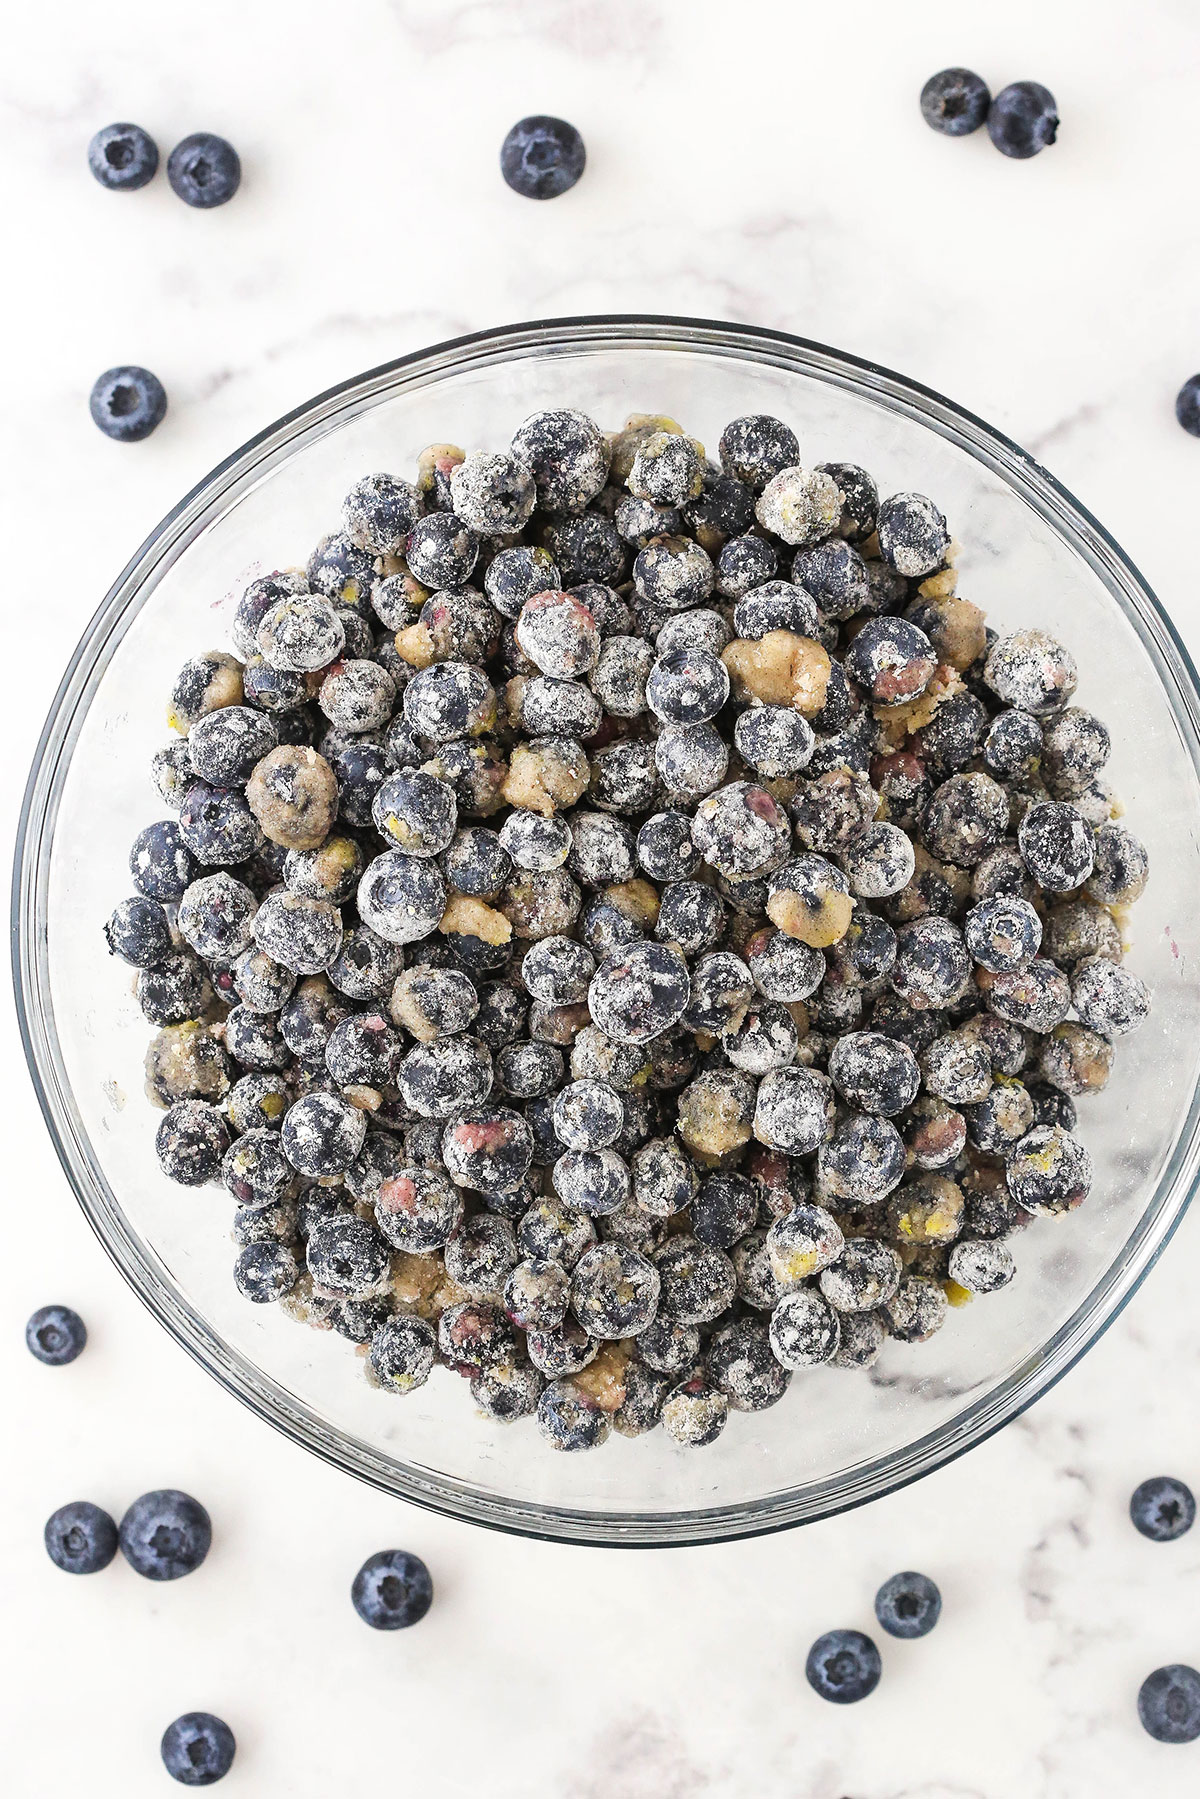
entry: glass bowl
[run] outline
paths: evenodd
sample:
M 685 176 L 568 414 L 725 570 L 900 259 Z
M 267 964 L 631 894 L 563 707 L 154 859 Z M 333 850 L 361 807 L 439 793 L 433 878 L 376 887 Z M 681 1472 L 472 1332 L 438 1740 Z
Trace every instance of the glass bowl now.
M 16 991 L 28 1059 L 48 1126 L 85 1213 L 126 1278 L 179 1343 L 260 1416 L 333 1463 L 406 1499 L 494 1527 L 568 1541 L 643 1546 L 722 1540 L 813 1520 L 893 1490 L 970 1448 L 1028 1406 L 1098 1338 L 1158 1256 L 1189 1199 L 1196 1169 L 1200 1002 L 1194 932 L 1200 879 L 1200 757 L 1195 669 L 1138 572 L 1088 512 L 1016 446 L 934 392 L 854 358 L 779 333 L 689 320 L 612 317 L 549 322 L 477 334 L 386 365 L 326 393 L 253 439 L 187 496 L 138 551 L 92 620 L 58 693 L 29 780 L 16 853 L 13 918 Z M 185 656 L 227 641 L 230 607 L 253 573 L 302 562 L 354 478 L 380 467 L 405 471 L 429 441 L 500 447 L 535 407 L 576 404 L 611 427 L 632 408 L 671 414 L 711 446 L 727 418 L 760 410 L 796 427 L 806 460 L 846 459 L 868 465 L 885 491 L 915 489 L 935 496 L 961 545 L 961 587 L 1001 630 L 1035 623 L 1061 635 L 1080 661 L 1079 698 L 1113 728 L 1112 778 L 1152 856 L 1152 880 L 1134 915 L 1131 963 L 1156 992 L 1150 1023 L 1122 1044 L 1105 1096 L 1081 1103 L 1081 1129 L 1096 1164 L 1094 1192 L 1080 1213 L 1036 1223 L 1018 1239 L 1018 1278 L 1006 1291 L 969 1306 L 925 1346 L 889 1345 L 871 1375 L 822 1369 L 798 1378 L 784 1403 L 762 1414 L 735 1415 L 719 1442 L 701 1452 L 679 1450 L 660 1432 L 577 1457 L 551 1451 L 532 1425 L 500 1426 L 478 1418 L 462 1385 L 443 1373 L 403 1401 L 368 1387 L 349 1344 L 247 1303 L 234 1290 L 224 1194 L 176 1187 L 158 1174 L 141 1067 L 149 1031 L 130 995 L 128 969 L 103 953 L 100 925 L 130 886 L 126 858 L 133 835 L 162 810 L 145 770 L 165 736 L 164 699 Z

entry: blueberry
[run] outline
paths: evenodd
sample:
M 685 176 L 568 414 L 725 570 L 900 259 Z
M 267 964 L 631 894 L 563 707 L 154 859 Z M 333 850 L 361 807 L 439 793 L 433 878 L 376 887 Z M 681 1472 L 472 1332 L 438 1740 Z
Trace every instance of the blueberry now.
M 941 1595 L 935 1583 L 923 1574 L 907 1571 L 895 1575 L 883 1583 L 875 1596 L 875 1614 L 880 1626 L 892 1636 L 905 1639 L 917 1638 L 928 1634 L 938 1622 L 942 1604 Z
M 209 210 L 230 200 L 238 189 L 241 178 L 241 165 L 237 153 L 226 140 L 211 133 L 193 133 L 182 140 L 170 153 L 167 166 L 168 181 L 174 193 L 190 207 Z
M 1178 423 L 1191 435 L 1200 437 L 1200 373 L 1188 378 L 1180 389 L 1175 402 L 1175 412 Z
M 134 365 L 123 365 L 109 369 L 99 376 L 91 390 L 89 408 L 94 423 L 107 435 L 119 442 L 129 443 L 143 440 L 161 423 L 167 408 L 166 392 L 158 378 L 148 370 Z
M 92 138 L 88 146 L 88 165 L 95 179 L 104 187 L 112 191 L 134 191 L 143 187 L 152 179 L 158 169 L 159 155 L 155 141 L 139 126 L 128 123 L 114 123 L 101 128 Z
M 545 115 L 535 115 L 520 120 L 506 135 L 500 151 L 500 165 L 503 178 L 513 190 L 525 197 L 540 200 L 556 197 L 575 185 L 585 170 L 586 152 L 582 138 L 576 128 L 563 120 Z
M 57 1567 L 72 1574 L 90 1574 L 107 1567 L 115 1556 L 118 1544 L 116 1524 L 108 1513 L 90 1502 L 76 1501 L 59 1508 L 47 1521 L 44 1530 L 44 1541 L 47 1553 Z
M 1158 1741 L 1166 1743 L 1187 1743 L 1200 1736 L 1200 1672 L 1186 1665 L 1173 1664 L 1154 1670 L 1142 1684 L 1137 1701 L 1139 1718 L 1147 1732 Z
M 598 1407 L 592 1399 L 567 1378 L 553 1379 L 539 1398 L 537 1415 L 538 1427 L 544 1439 L 551 1448 L 566 1453 L 581 1452 L 603 1444 L 611 1432 L 611 1416 Z M 588 1364 L 576 1361 L 577 1368 Z M 536 1337 L 554 1333 L 535 1333 Z
M 987 85 L 981 77 L 969 70 L 958 68 L 949 68 L 931 76 L 922 89 L 920 99 L 921 113 L 927 124 L 933 129 L 950 136 L 962 136 L 977 130 L 986 121 L 991 98 Z
M 142 895 L 136 895 L 118 904 L 104 930 L 110 952 L 135 967 L 148 968 L 157 965 L 171 950 L 171 938 L 165 912 L 158 901 Z
M 1004 88 L 992 102 L 987 115 L 987 129 L 992 142 L 1004 155 L 1017 159 L 1028 159 L 1055 142 L 1059 121 L 1054 97 L 1043 85 L 1032 81 L 1018 81 Z
M 87 1331 L 83 1321 L 73 1309 L 60 1305 L 49 1305 L 40 1308 L 31 1315 L 25 1327 L 25 1339 L 28 1350 L 40 1361 L 48 1366 L 61 1366 L 73 1361 L 81 1352 L 87 1343 Z
M 169 1775 L 180 1784 L 197 1787 L 211 1785 L 228 1773 L 234 1758 L 237 1743 L 228 1725 L 213 1715 L 202 1711 L 182 1714 L 169 1725 L 163 1735 L 160 1746 L 163 1763 Z
M 154 1581 L 174 1580 L 194 1571 L 204 1561 L 211 1544 L 212 1530 L 210 1516 L 201 1504 L 182 1491 L 168 1489 L 146 1492 L 132 1503 L 121 1520 L 119 1536 L 122 1553 L 135 1572 Z
M 806 1676 L 814 1691 L 821 1697 L 835 1704 L 854 1703 L 868 1696 L 878 1684 L 881 1672 L 881 1660 L 875 1643 L 863 1633 L 853 1630 L 833 1630 L 818 1638 L 810 1650 L 806 1662 Z
M 295 1287 L 300 1271 L 294 1252 L 288 1245 L 270 1240 L 248 1242 L 241 1250 L 234 1263 L 234 1282 L 242 1296 L 255 1304 L 271 1303 L 281 1298 Z
M 1130 1515 L 1135 1528 L 1143 1535 L 1155 1542 L 1171 1541 L 1187 1532 L 1194 1522 L 1196 1513 L 1195 1499 L 1189 1486 L 1174 1477 L 1162 1476 L 1149 1478 L 1138 1486 L 1130 1499 Z
M 419 1557 L 403 1550 L 389 1550 L 376 1553 L 366 1560 L 355 1577 L 351 1590 L 352 1603 L 360 1618 L 375 1630 L 393 1630 L 408 1627 L 420 1621 L 429 1610 L 433 1597 L 433 1586 L 428 1567 Z

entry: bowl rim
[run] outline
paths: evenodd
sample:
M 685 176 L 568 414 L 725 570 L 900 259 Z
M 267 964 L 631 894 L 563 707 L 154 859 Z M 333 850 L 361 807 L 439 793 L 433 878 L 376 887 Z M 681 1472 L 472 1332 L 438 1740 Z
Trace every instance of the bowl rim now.
M 553 348 L 561 354 L 622 338 L 639 347 L 657 344 L 717 352 L 794 369 L 888 403 L 953 441 L 1002 477 L 1087 561 L 1136 631 L 1163 681 L 1164 692 L 1200 777 L 1200 676 L 1173 623 L 1134 563 L 1086 507 L 1017 443 L 938 391 L 869 360 L 773 328 L 667 315 L 611 313 L 513 323 L 465 334 L 398 357 L 329 387 L 255 434 L 213 468 L 167 513 L 130 558 L 87 624 L 57 688 L 35 750 L 17 827 L 11 893 L 11 956 L 18 1027 L 37 1098 L 60 1163 L 92 1229 L 127 1282 L 164 1327 L 216 1380 L 267 1423 L 333 1465 L 403 1499 L 467 1522 L 544 1540 L 612 1547 L 688 1546 L 760 1535 L 829 1517 L 901 1489 L 986 1440 L 1056 1384 L 1116 1319 L 1166 1246 L 1191 1200 L 1200 1166 L 1200 1088 L 1194 1089 L 1177 1143 L 1122 1251 L 1046 1344 L 947 1423 L 903 1447 L 809 1487 L 682 1513 L 604 1512 L 495 1498 L 466 1482 L 395 1461 L 322 1420 L 216 1335 L 125 1220 L 92 1153 L 66 1081 L 49 1001 L 46 905 L 53 824 L 74 741 L 92 691 L 156 579 L 186 549 L 214 504 L 291 452 L 297 438 L 341 412 L 362 412 L 401 378 L 430 380 L 471 363 Z

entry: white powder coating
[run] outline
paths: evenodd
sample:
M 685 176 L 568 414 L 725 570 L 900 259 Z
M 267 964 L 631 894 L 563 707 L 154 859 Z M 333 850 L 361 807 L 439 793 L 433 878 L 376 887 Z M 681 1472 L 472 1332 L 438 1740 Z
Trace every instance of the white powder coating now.
M 772 926 L 755 934 L 746 951 L 748 965 L 754 984 L 765 997 L 787 1004 L 806 1000 L 815 992 L 825 977 L 827 963 L 820 951 Z
M 186 740 L 192 768 L 199 777 L 217 786 L 233 786 L 247 779 L 258 761 L 277 745 L 277 732 L 271 720 L 260 711 L 245 706 L 229 706 L 204 714 L 195 724 Z
M 209 959 L 217 957 L 231 959 L 242 954 L 253 942 L 257 903 L 251 890 L 226 872 L 222 871 L 191 882 L 179 903 L 178 926 L 180 933 L 197 954 Z
M 472 1036 L 454 1036 L 416 1044 L 404 1057 L 399 1070 L 398 1085 L 402 1099 L 411 1111 L 424 1118 L 446 1119 L 461 1107 L 481 1104 L 489 1095 L 493 1082 L 492 1058 L 486 1046 Z
M 593 1021 L 611 1038 L 620 1043 L 643 1043 L 661 1034 L 681 1019 L 690 995 L 690 983 L 687 964 L 679 952 L 665 945 L 634 943 L 606 961 L 592 981 L 587 996 Z
M 1094 956 L 1081 961 L 1076 968 L 1072 992 L 1074 1006 L 1084 1023 L 1098 1030 L 1114 1035 L 1122 1035 L 1138 1027 L 1149 1013 L 1151 996 L 1144 982 L 1132 971 L 1101 956 Z
M 794 1371 L 826 1363 L 837 1351 L 840 1340 L 839 1317 L 820 1294 L 809 1289 L 798 1288 L 783 1294 L 772 1312 L 769 1329 L 771 1347 L 776 1358 L 784 1368 Z
M 303 1097 L 290 1108 L 283 1121 L 281 1137 L 283 1151 L 289 1161 L 300 1173 L 322 1175 L 344 1170 L 361 1151 L 366 1134 L 366 1114 L 337 1095 L 317 1092 Z
M 955 1244 L 949 1253 L 948 1276 L 970 1293 L 987 1294 L 998 1290 L 1009 1283 L 1015 1274 L 1015 1260 L 1007 1243 L 1002 1240 L 987 1240 L 967 1239 Z
M 832 1135 L 835 1112 L 833 1086 L 827 1078 L 813 1069 L 791 1068 L 772 1072 L 764 1077 L 758 1088 L 752 1130 L 759 1143 L 792 1155 L 812 1154 Z
M 714 1387 L 723 1394 L 732 1408 L 739 1410 L 760 1410 L 777 1402 L 790 1384 L 791 1374 L 775 1360 L 766 1326 L 754 1320 L 743 1318 L 721 1328 L 711 1340 L 706 1360 L 709 1377 Z
M 882 557 L 901 575 L 907 578 L 918 578 L 929 574 L 941 564 L 949 547 L 950 539 L 945 517 L 931 499 L 919 493 L 899 493 L 880 503 L 877 519 L 877 529 Z
M 752 875 L 765 870 L 787 852 L 792 835 L 786 817 L 766 790 L 748 782 L 734 782 L 706 798 L 697 809 L 692 826 L 692 841 L 706 862 L 727 876 Z
M 451 475 L 451 498 L 455 514 L 482 536 L 499 536 L 519 532 L 530 519 L 536 500 L 534 481 L 529 471 L 514 456 L 480 451 L 468 455 Z
M 398 555 L 401 551 L 408 533 L 424 509 L 423 496 L 413 484 L 386 473 L 365 476 L 351 489 L 343 503 L 343 527 L 352 545 L 373 555 Z
M 891 1246 L 872 1239 L 849 1239 L 836 1264 L 824 1270 L 818 1278 L 821 1294 L 840 1313 L 858 1314 L 870 1311 L 892 1298 L 898 1289 L 902 1271 L 901 1258 Z
M 516 640 L 519 647 L 544 675 L 563 680 L 573 679 L 593 668 L 600 650 L 600 633 L 592 613 L 579 599 L 564 591 L 547 591 L 530 598 L 522 608 L 516 627 Z
M 698 1376 L 674 1389 L 663 1402 L 661 1418 L 664 1430 L 674 1441 L 684 1446 L 701 1447 L 712 1443 L 723 1429 L 728 1418 L 729 1402 L 727 1396 Z
M 625 635 L 615 635 L 602 642 L 595 666 L 588 677 L 590 687 L 599 698 L 605 710 L 615 717 L 629 719 L 639 717 L 645 710 L 646 684 L 656 659 L 655 648 L 641 638 Z
M 391 674 L 376 662 L 364 659 L 351 659 L 336 664 L 322 683 L 318 697 L 319 705 L 332 724 L 344 731 L 355 734 L 384 728 L 392 719 L 396 702 L 396 683 Z
M 694 797 L 710 793 L 727 772 L 729 758 L 727 745 L 715 726 L 708 722 L 692 725 L 674 724 L 665 726 L 654 744 L 655 766 L 670 799 L 674 795 Z
M 710 557 L 700 545 L 689 538 L 673 536 L 654 539 L 635 559 L 633 574 L 636 591 L 645 602 L 672 612 L 680 612 L 696 606 L 711 595 L 715 584 L 715 570 Z
M 925 1341 L 943 1325 L 948 1309 L 948 1300 L 940 1282 L 925 1276 L 904 1276 L 895 1296 L 880 1309 L 891 1335 L 905 1342 Z
M 552 513 L 579 513 L 603 488 L 608 476 L 611 451 L 607 440 L 597 424 L 580 410 L 567 408 L 537 412 L 527 418 L 512 437 L 512 455 L 532 474 L 540 504 Z
M 669 618 L 664 622 L 655 640 L 655 651 L 660 658 L 682 649 L 693 647 L 705 649 L 715 656 L 732 640 L 733 632 L 720 613 L 710 609 L 696 608 Z
M 984 679 L 993 692 L 1008 704 L 1038 716 L 1053 714 L 1075 691 L 1078 675 L 1074 658 L 1055 638 L 1041 629 L 1031 628 L 1018 631 L 1000 639 L 991 649 L 985 665 Z
M 1027 810 L 1018 827 L 1018 846 L 1029 870 L 1040 886 L 1047 892 L 1068 892 L 1080 886 L 1092 874 L 1094 863 L 1093 833 L 1081 813 L 1070 804 L 1051 801 L 1034 804 Z
M 845 497 L 832 476 L 818 470 L 810 471 L 797 465 L 782 470 L 767 483 L 756 504 L 755 514 L 760 524 L 793 546 L 809 546 L 832 534 L 840 522 Z
M 851 840 L 843 854 L 851 891 L 859 897 L 879 899 L 898 893 L 909 884 L 915 871 L 915 850 L 911 839 L 896 826 L 882 821 L 868 825 Z
M 446 890 L 440 873 L 431 862 L 407 855 L 400 851 L 390 851 L 376 858 L 366 869 L 358 889 L 357 902 L 360 918 L 380 936 L 395 945 L 415 941 L 430 934 L 445 910 Z
M 308 673 L 325 667 L 339 656 L 345 644 L 345 629 L 332 604 L 317 594 L 299 594 L 282 599 L 264 615 L 257 634 L 258 649 L 272 668 Z
M 404 720 L 410 729 L 433 745 L 438 746 L 476 732 L 495 712 L 495 691 L 483 669 L 473 664 L 448 660 L 417 672 L 405 687 L 402 704 Z
M 679 506 L 703 492 L 704 464 L 696 443 L 678 433 L 656 432 L 647 437 L 637 450 L 626 485 L 635 497 L 662 505 Z
M 317 974 L 328 968 L 340 950 L 343 934 L 340 909 L 328 901 L 308 899 L 284 890 L 276 890 L 268 895 L 258 910 L 253 923 L 254 938 L 260 948 L 284 967 L 299 975 Z

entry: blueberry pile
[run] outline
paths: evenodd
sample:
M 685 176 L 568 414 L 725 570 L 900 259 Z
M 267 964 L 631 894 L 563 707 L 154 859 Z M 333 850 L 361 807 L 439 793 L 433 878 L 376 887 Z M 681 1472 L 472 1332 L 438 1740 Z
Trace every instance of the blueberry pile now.
M 992 143 L 1005 157 L 1028 160 L 1056 141 L 1059 120 L 1054 96 L 1040 83 L 1028 80 L 1014 81 L 993 97 L 982 77 L 972 71 L 958 67 L 941 70 L 926 81 L 919 98 L 922 116 L 931 128 L 951 137 L 965 136 L 985 125 Z
M 810 1367 L 869 1368 L 886 1340 L 924 1341 L 956 1306 L 1008 1284 L 1018 1229 L 1081 1204 L 1092 1180 L 1074 1104 L 1108 1082 L 1116 1038 L 1143 1020 L 1149 995 L 1122 960 L 1121 915 L 1147 882 L 1146 850 L 1112 815 L 1106 726 L 1073 702 L 1077 671 L 1069 651 L 1038 627 L 998 637 L 957 589 L 950 532 L 936 503 L 917 492 L 881 496 L 866 469 L 840 461 L 806 466 L 788 425 L 758 414 L 728 424 L 715 461 L 671 419 L 637 416 L 610 436 L 578 410 L 536 412 L 501 453 L 431 445 L 411 480 L 381 473 L 359 481 L 305 566 L 252 581 L 232 618 L 233 648 L 194 656 L 178 673 L 152 778 L 172 814 L 140 832 L 129 859 L 134 888 L 105 927 L 155 1034 L 145 1060 L 162 1170 L 188 1187 L 221 1181 L 234 1202 L 235 1280 L 243 1295 L 357 1343 L 373 1384 L 406 1394 L 442 1365 L 467 1377 L 476 1406 L 496 1421 L 534 1413 L 550 1445 L 573 1451 L 662 1425 L 679 1444 L 711 1444 L 735 1412 L 771 1406 Z

